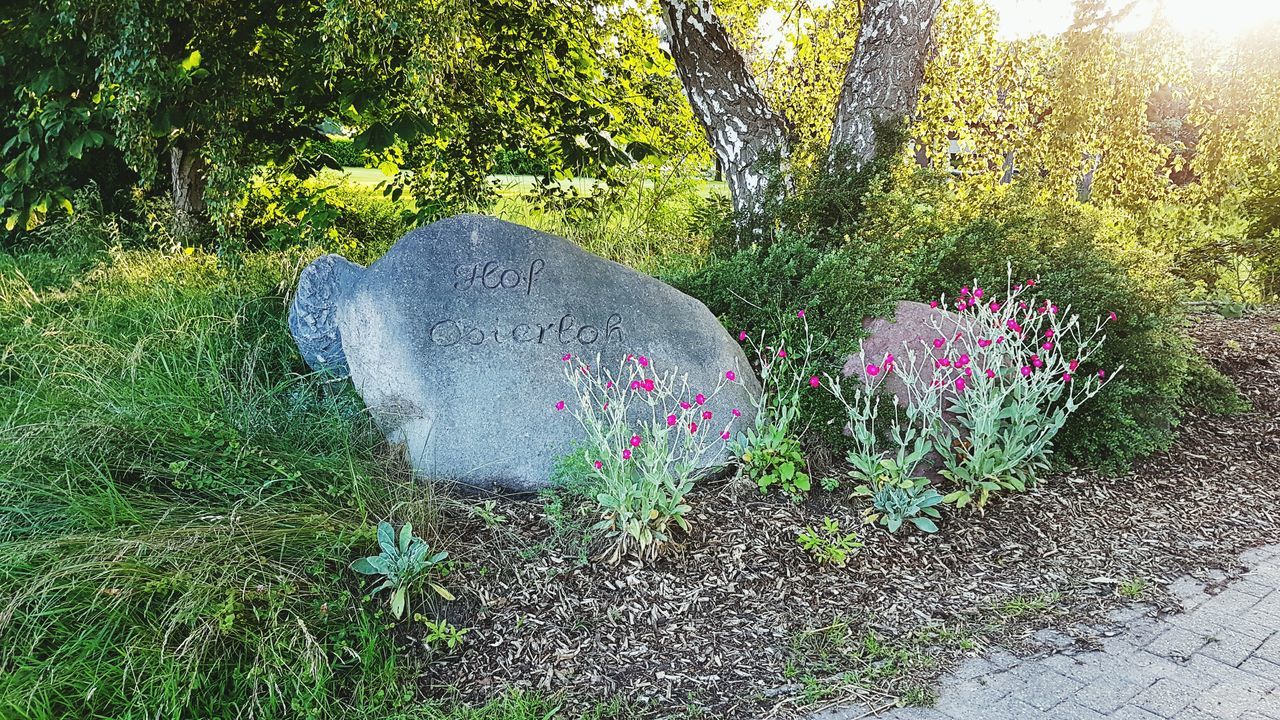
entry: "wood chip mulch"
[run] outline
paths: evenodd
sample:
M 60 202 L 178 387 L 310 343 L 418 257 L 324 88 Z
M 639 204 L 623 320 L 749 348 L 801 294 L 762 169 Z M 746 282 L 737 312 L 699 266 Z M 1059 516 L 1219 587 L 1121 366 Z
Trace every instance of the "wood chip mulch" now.
M 795 717 L 844 699 L 886 704 L 911 687 L 924 687 L 960 658 L 996 644 L 1024 653 L 1036 652 L 1040 627 L 1077 628 L 1103 623 L 1108 612 L 1125 603 L 1120 584 L 1142 580 L 1144 599 L 1169 612 L 1175 608 L 1163 586 L 1184 575 L 1208 578 L 1213 568 L 1239 574 L 1238 554 L 1251 547 L 1280 541 L 1280 308 L 1235 319 L 1199 315 L 1188 327 L 1200 353 L 1236 382 L 1253 410 L 1227 418 L 1188 413 L 1173 448 L 1141 461 L 1126 475 L 1106 478 L 1085 470 L 1050 478 L 1028 493 L 995 499 L 983 513 L 947 514 L 937 535 L 858 528 L 866 545 L 845 568 L 818 567 L 794 540 L 800 531 L 830 515 L 849 528 L 859 527 L 860 504 L 838 500 L 795 505 L 730 480 L 699 489 L 691 499 L 693 530 L 678 548 L 647 566 L 586 561 L 570 542 L 555 539 L 542 501 L 499 499 L 491 506 L 504 522 L 484 522 L 472 502 L 451 503 L 444 520 L 461 542 L 461 568 L 448 582 L 461 596 L 448 612 L 470 630 L 461 654 L 429 663 L 422 679 L 424 692 L 477 702 L 520 688 L 561 694 L 566 716 L 615 697 L 645 717 L 687 716 L 690 711 L 715 718 Z M 915 649 L 902 656 L 884 648 Z

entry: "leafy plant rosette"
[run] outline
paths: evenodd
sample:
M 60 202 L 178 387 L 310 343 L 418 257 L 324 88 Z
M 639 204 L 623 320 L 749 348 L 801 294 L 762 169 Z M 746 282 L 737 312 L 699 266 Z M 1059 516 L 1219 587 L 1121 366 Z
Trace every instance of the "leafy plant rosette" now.
M 816 350 L 804 309 L 795 313 L 803 328 L 803 341 L 797 348 L 785 332 L 780 334 L 775 344 L 770 344 L 763 333 L 756 339 L 743 330 L 737 335 L 740 342 L 754 352 L 762 390 L 753 400 L 755 415 L 753 424 L 737 433 L 731 445 L 731 450 L 738 459 L 741 474 L 756 484 L 762 494 L 775 486 L 795 500 L 811 490 L 811 478 L 807 471 L 807 462 L 798 436 L 801 395 L 806 385 L 817 388 L 820 380 L 811 373 L 810 362 Z
M 397 535 L 392 525 L 385 521 L 380 521 L 377 528 L 377 539 L 381 550 L 380 554 L 358 559 L 351 564 L 352 569 L 360 574 L 381 576 L 382 580 L 369 594 L 375 594 L 385 589 L 391 590 L 391 612 L 396 619 L 402 618 L 408 602 L 408 592 L 417 581 L 441 569 L 441 564 L 448 558 L 448 553 L 443 551 L 430 555 L 430 548 L 426 541 L 413 534 L 413 527 L 411 523 L 404 524 Z M 453 600 L 454 596 L 440 584 L 432 580 L 427 580 L 428 585 L 445 600 Z
M 983 507 L 993 492 L 1004 490 L 1024 491 L 1048 465 L 1053 439 L 1071 413 L 1100 392 L 1119 371 L 1092 367 L 1090 360 L 1106 341 L 1105 326 L 1118 320 L 1114 312 L 1087 325 L 1076 314 L 1037 294 L 1038 281 L 1033 279 L 1014 285 L 1010 274 L 1003 299 L 992 298 L 981 286 L 963 287 L 953 303 L 955 316 L 939 313 L 932 321 L 933 337 L 919 339 L 920 347 L 904 346 L 902 354 L 871 361 L 861 354 L 858 386 L 846 402 L 838 380 L 827 378 L 831 389 L 845 406 L 855 447 L 848 458 L 855 475 L 867 484 L 859 493 L 870 497 L 886 526 L 895 516 L 908 520 L 920 513 L 936 519 L 940 502 Z M 906 408 L 895 408 L 886 428 L 881 427 L 876 393 L 890 373 L 896 373 L 905 386 Z M 939 474 L 956 487 L 939 501 L 922 474 L 931 452 L 939 457 Z M 930 532 L 935 523 L 922 517 L 916 526 Z M 932 308 L 947 308 L 947 298 L 929 303 Z
M 615 369 L 602 367 L 598 355 L 594 366 L 566 354 L 563 359 L 565 377 L 572 390 L 572 400 L 556 402 L 556 411 L 571 411 L 586 433 L 583 452 L 596 488 L 595 498 L 602 515 L 595 528 L 614 540 L 610 557 L 614 562 L 631 553 L 643 560 L 655 557 L 662 545 L 671 539 L 673 526 L 688 532 L 690 507 L 685 500 L 699 474 L 723 462 L 723 450 L 741 409 L 732 408 L 728 417 L 718 417 L 709 407 L 726 385 L 737 382 L 739 369 L 726 369 L 713 387 L 703 392 L 690 387 L 688 375 L 675 369 L 659 371 L 646 356 L 627 355 Z

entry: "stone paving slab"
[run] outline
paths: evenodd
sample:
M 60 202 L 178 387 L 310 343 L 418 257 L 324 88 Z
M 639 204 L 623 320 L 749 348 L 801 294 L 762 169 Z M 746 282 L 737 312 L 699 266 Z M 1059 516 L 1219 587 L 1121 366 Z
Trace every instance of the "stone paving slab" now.
M 836 709 L 812 716 L 808 720 L 851 720 L 874 717 L 889 720 L 1217 720 L 1280 720 L 1280 548 L 1279 544 L 1249 551 L 1240 560 L 1251 569 L 1242 579 L 1228 584 L 1215 594 L 1186 577 L 1168 586 L 1182 601 L 1183 613 L 1156 620 L 1139 617 L 1127 609 L 1116 612 L 1112 619 L 1125 627 L 1125 633 L 1103 640 L 1101 650 L 1090 652 L 1059 651 L 1048 656 L 1010 662 L 1008 653 L 997 648 L 983 658 L 969 659 L 942 681 L 937 702 L 932 708 L 904 708 L 878 712 L 864 706 Z

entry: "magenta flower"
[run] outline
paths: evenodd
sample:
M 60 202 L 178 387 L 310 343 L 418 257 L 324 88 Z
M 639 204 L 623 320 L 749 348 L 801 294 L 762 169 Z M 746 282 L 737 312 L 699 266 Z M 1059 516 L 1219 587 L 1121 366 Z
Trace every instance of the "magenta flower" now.
M 703 411 L 702 416 L 704 420 L 710 420 L 713 416 L 713 412 L 709 410 L 705 410 L 707 411 Z
M 1044 366 L 1043 365 L 1043 361 L 1036 355 L 1031 355 L 1032 365 L 1037 368 Z
M 668 427 L 673 426 L 677 423 L 677 418 L 675 414 L 669 414 L 666 419 Z
M 607 381 L 606 386 L 607 389 L 611 389 L 615 386 L 614 385 L 613 381 Z
M 1105 370 L 1099 369 L 1097 375 L 1099 379 L 1104 379 L 1106 375 Z
M 809 380 L 809 385 L 814 388 L 819 387 L 820 383 L 818 376 L 812 376 Z
M 935 338 L 933 341 L 933 345 L 935 349 L 939 349 L 943 347 L 945 343 L 945 338 Z
M 985 370 L 985 373 L 988 379 L 994 379 L 995 375 L 995 372 L 991 369 L 989 368 Z
M 698 429 L 698 424 L 695 422 L 691 422 L 689 427 L 691 435 L 692 434 L 696 433 Z
M 687 410 L 691 408 L 691 406 L 689 402 L 685 401 L 680 401 L 679 405 L 683 409 Z
M 963 392 L 965 388 L 965 380 L 963 376 L 955 378 L 954 384 L 957 392 Z
M 603 465 L 602 461 L 598 460 L 596 460 L 593 464 L 595 468 L 597 470 L 601 469 Z
M 1008 329 L 1016 333 L 1022 333 L 1022 327 L 1012 317 L 1006 321 L 1006 325 Z
M 972 377 L 973 373 L 973 371 L 972 367 L 965 367 L 964 369 L 964 373 L 966 377 Z
M 992 301 L 989 306 L 990 311 L 994 313 L 1000 311 L 1001 305 L 997 302 Z
M 951 361 L 947 358 L 943 357 L 936 360 L 935 363 L 937 367 L 948 367 L 951 365 Z
M 984 338 L 980 338 L 977 342 L 980 347 L 984 348 L 988 347 L 992 344 L 990 340 Z
M 740 331 L 740 332 L 738 337 L 739 341 L 745 341 L 747 338 L 747 334 L 745 330 Z
M 785 349 L 779 349 L 777 353 L 777 357 L 780 358 L 786 358 L 787 356 Z
M 641 385 L 640 381 L 636 380 L 632 380 L 630 384 L 630 390 L 636 390 L 640 389 Z
M 728 440 L 730 436 L 730 434 L 728 430 L 726 430 L 721 433 L 720 437 L 724 440 Z
M 636 359 L 641 367 L 647 367 L 649 364 L 649 360 L 644 356 L 640 356 Z
M 728 370 L 725 374 L 726 379 L 730 381 L 736 381 L 736 375 L 733 370 Z
M 1117 321 L 1117 316 L 1116 312 L 1112 311 L 1110 311 L 1108 316 L 1109 320 L 1113 321 Z
M 1018 305 L 1019 309 L 1024 310 L 1028 310 L 1029 307 L 1026 302 L 1019 301 Z
M 1054 332 L 1052 328 L 1046 330 L 1044 334 L 1046 338 L 1051 338 L 1054 336 Z
M 968 286 L 963 286 L 961 289 L 961 295 L 969 295 L 970 293 Z
M 632 456 L 631 449 L 624 449 L 622 453 L 622 458 L 625 460 L 629 460 Z
M 998 344 L 1004 342 L 1004 336 L 998 336 L 995 342 Z
M 1072 381 L 1072 377 L 1070 373 L 1063 373 L 1062 377 L 1063 381 L 1068 383 Z
M 731 410 L 731 414 L 735 417 L 739 417 L 741 416 L 741 412 L 738 408 L 734 408 Z
M 1069 364 L 1069 370 L 1073 372 L 1076 371 L 1079 365 L 1079 359 L 1072 359 Z
M 565 402 L 563 400 L 559 401 L 555 404 L 555 409 L 559 411 L 564 410 L 565 406 Z
M 963 299 L 958 299 L 956 302 L 956 306 L 957 310 L 962 311 L 968 307 L 968 303 Z
M 870 363 L 865 368 L 867 375 L 873 377 L 879 374 L 880 370 L 881 369 L 874 364 Z
M 797 318 L 805 318 L 805 310 L 801 309 L 803 310 L 798 311 L 797 314 Z
M 1029 366 L 1022 366 L 1020 369 L 1020 373 L 1025 377 L 1029 377 L 1032 372 L 1032 368 Z
M 1036 285 L 1036 281 L 1032 279 L 1028 279 L 1025 284 L 1028 287 L 1033 287 Z
M 630 439 L 630 445 L 637 448 L 641 445 L 642 441 L 641 437 L 638 435 L 633 435 Z
M 931 300 L 929 304 L 930 308 L 934 309 L 938 308 L 939 304 L 940 303 L 936 300 Z
M 895 356 L 891 353 L 887 353 L 882 364 L 882 369 L 886 372 L 892 372 L 895 361 Z M 813 383 L 814 388 L 818 386 Z
M 1058 311 L 1058 306 L 1054 305 L 1050 305 L 1050 314 L 1056 314 Z
M 982 288 L 976 287 L 973 292 L 974 297 L 980 299 L 983 297 L 984 292 Z
M 566 353 L 566 354 L 562 356 L 562 361 L 568 362 L 567 361 L 571 360 L 572 356 L 570 353 Z
M 966 353 L 962 353 L 955 363 L 957 367 L 961 367 L 968 364 L 970 361 L 970 356 Z
M 654 380 L 650 378 L 647 378 L 643 381 L 642 386 L 645 390 L 650 392 L 654 390 L 655 386 Z
M 699 405 L 705 404 L 706 399 L 702 393 L 698 393 L 695 397 L 695 402 Z

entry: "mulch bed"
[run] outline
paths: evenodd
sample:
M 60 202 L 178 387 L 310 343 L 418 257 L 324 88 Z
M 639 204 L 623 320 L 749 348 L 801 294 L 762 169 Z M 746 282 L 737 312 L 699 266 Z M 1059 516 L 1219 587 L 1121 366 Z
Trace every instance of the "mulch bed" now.
M 1174 448 L 1139 462 L 1128 475 L 1105 478 L 1084 470 L 1054 477 L 1027 493 L 994 499 L 983 516 L 969 511 L 946 516 L 937 535 L 860 528 L 866 547 L 844 568 L 819 568 L 795 542 L 797 533 L 831 515 L 848 528 L 859 527 L 859 505 L 839 502 L 792 504 L 730 480 L 702 488 L 693 496 L 693 529 L 681 546 L 650 565 L 585 563 L 553 542 L 543 502 L 500 499 L 492 506 L 506 521 L 490 526 L 460 501 L 444 518 L 471 549 L 449 586 L 462 591 L 453 611 L 471 629 L 461 655 L 431 663 L 422 681 L 428 693 L 448 688 L 466 701 L 481 701 L 522 687 L 563 693 L 567 716 L 598 701 L 621 698 L 648 717 L 683 716 L 691 707 L 715 718 L 794 717 L 843 699 L 888 703 L 907 688 L 930 682 L 960 657 L 997 643 L 1023 653 L 1036 651 L 1035 631 L 1043 626 L 1074 627 L 1103 622 L 1108 610 L 1126 602 L 1117 590 L 1120 582 L 1141 578 L 1150 585 L 1144 598 L 1169 611 L 1175 607 L 1162 586 L 1185 574 L 1207 578 L 1210 568 L 1239 573 L 1238 554 L 1250 547 L 1280 540 L 1280 309 L 1234 319 L 1200 315 L 1189 328 L 1202 355 L 1237 382 L 1253 411 L 1233 417 L 1186 416 Z M 868 632 L 889 646 L 916 648 L 920 662 L 869 649 L 861 640 Z M 825 691 L 806 694 L 805 674 L 814 677 Z

